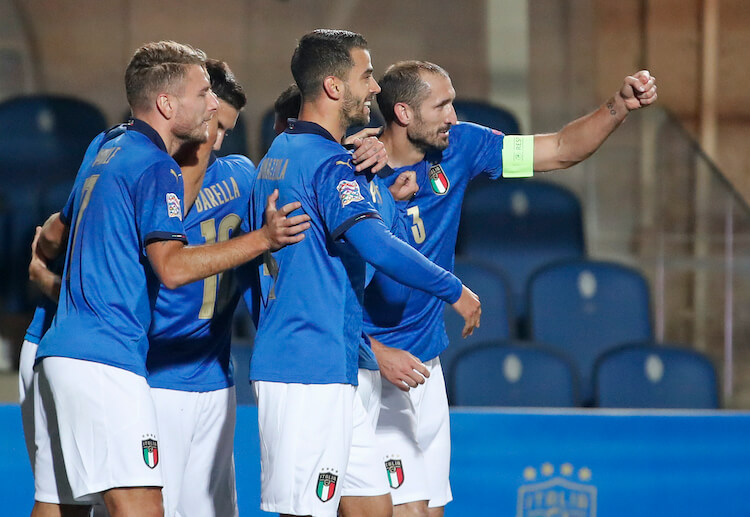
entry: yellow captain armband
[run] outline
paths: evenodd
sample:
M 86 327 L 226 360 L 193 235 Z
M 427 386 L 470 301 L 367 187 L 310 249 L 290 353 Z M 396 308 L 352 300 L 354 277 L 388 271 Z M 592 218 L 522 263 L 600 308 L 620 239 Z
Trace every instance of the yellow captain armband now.
M 511 135 L 504 137 L 503 142 L 502 156 L 503 164 L 503 171 L 502 176 L 505 178 L 516 178 L 529 177 L 533 176 L 533 165 L 534 135 Z

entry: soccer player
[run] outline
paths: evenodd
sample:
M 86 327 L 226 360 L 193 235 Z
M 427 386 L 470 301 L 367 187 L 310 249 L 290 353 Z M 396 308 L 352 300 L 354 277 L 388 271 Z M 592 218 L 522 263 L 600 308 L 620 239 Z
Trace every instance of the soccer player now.
M 630 111 L 650 104 L 656 100 L 655 80 L 646 70 L 626 77 L 621 88 L 597 110 L 572 122 L 556 133 L 527 136 L 505 136 L 498 131 L 469 123 L 458 123 L 453 106 L 455 92 L 447 72 L 437 65 L 421 61 L 404 61 L 389 67 L 382 81 L 378 102 L 387 126 L 382 136 L 395 175 L 404 170 L 415 171 L 420 189 L 409 203 L 408 212 L 412 228 L 409 243 L 441 267 L 452 270 L 462 200 L 469 180 L 484 173 L 492 178 L 532 176 L 533 172 L 567 168 L 589 157 L 622 122 Z M 397 461 L 389 466 L 402 472 L 391 493 L 395 505 L 394 516 L 437 516 L 443 514 L 443 507 L 452 499 L 448 477 L 450 455 L 449 412 L 443 376 L 438 356 L 448 343 L 444 328 L 442 304 L 421 292 L 413 291 L 397 325 L 381 325 L 379 315 L 388 308 L 382 304 L 366 304 L 366 331 L 374 336 L 373 347 L 384 374 L 394 375 L 396 367 L 407 371 L 415 358 L 427 364 L 431 375 L 423 387 L 406 392 L 384 383 L 378 434 L 386 445 L 383 454 Z
M 203 142 L 208 138 L 208 123 L 218 108 L 204 66 L 205 54 L 188 46 L 167 41 L 144 45 L 136 51 L 125 73 L 125 85 L 134 119 L 97 137 L 91 144 L 64 210 L 43 227 L 36 250 L 47 260 L 54 259 L 68 242 L 58 312 L 37 353 L 35 421 L 38 431 L 35 477 L 37 502 L 31 515 L 87 511 L 76 507 L 102 499 L 112 517 L 163 515 L 156 417 L 146 377 L 147 332 L 151 322 L 151 307 L 160 287 L 175 288 L 237 266 L 270 249 L 302 240 L 306 217 L 285 218 L 299 203 L 275 210 L 275 195 L 269 198 L 264 228 L 225 242 L 203 246 L 187 246 L 182 219 L 183 181 L 173 157 L 184 145 Z M 40 469 L 40 448 L 48 448 L 53 468 Z
M 306 240 L 296 246 L 265 254 L 261 282 L 262 295 L 259 325 L 255 340 L 250 374 L 258 402 L 262 470 L 261 509 L 286 515 L 336 516 L 340 495 L 338 479 L 345 476 L 354 420 L 364 415 L 361 399 L 356 394 L 359 348 L 362 332 L 362 300 L 366 260 L 398 281 L 426 291 L 450 303 L 465 317 L 467 334 L 477 325 L 480 309 L 478 300 L 458 279 L 428 261 L 388 231 L 377 212 L 361 191 L 368 188 L 340 142 L 347 127 L 369 119 L 369 105 L 379 88 L 373 77 L 367 44 L 362 36 L 346 31 L 317 30 L 302 36 L 292 58 L 292 73 L 303 97 L 300 117 L 278 136 L 259 165 L 253 197 L 255 217 L 262 218 L 259 203 L 267 193 L 278 187 L 280 201 L 292 197 L 301 200 L 303 211 L 312 217 Z
M 236 412 L 236 398 L 230 358 L 231 323 L 239 298 L 232 270 L 174 289 L 160 289 L 155 303 L 149 335 L 149 349 L 147 358 L 148 380 L 155 406 L 160 437 L 159 445 L 164 483 L 163 494 L 166 516 L 238 516 L 233 453 Z M 248 158 L 238 155 L 217 158 L 212 151 L 220 149 L 224 136 L 234 128 L 240 112 L 246 104 L 246 95 L 225 62 L 209 59 L 206 63 L 213 93 L 218 97 L 218 112 L 209 122 L 209 136 L 206 142 L 180 152 L 177 160 L 180 165 L 185 186 L 185 206 L 184 229 L 189 244 L 222 242 L 249 229 L 248 206 L 256 169 Z
M 365 336 L 360 344 L 360 351 L 357 393 L 367 411 L 354 424 L 351 447 L 346 475 L 341 483 L 342 495 L 338 510 L 342 517 L 353 515 L 390 515 L 392 504 L 389 487 L 381 467 L 380 449 L 376 442 L 375 429 L 380 409 L 381 378 L 377 361 L 370 346 L 369 339 Z M 392 172 L 391 168 L 385 167 L 376 173 L 367 175 L 369 196 L 384 222 L 391 232 L 402 240 L 406 240 L 405 213 L 406 200 L 410 199 L 417 190 L 414 173 L 410 171 L 403 172 L 389 188 L 384 185 L 380 177 L 388 177 Z M 275 127 L 277 134 L 283 131 L 289 123 L 289 119 L 297 119 L 301 104 L 301 96 L 296 84 L 292 84 L 282 92 L 274 103 Z M 345 146 L 362 138 L 370 138 L 379 133 L 381 128 L 365 128 L 344 140 Z M 389 293 L 389 297 L 401 297 L 404 304 L 409 291 L 398 284 L 398 293 Z M 373 278 L 374 270 L 368 264 L 366 284 Z M 379 296 L 378 287 L 374 286 L 368 291 L 373 296 Z M 425 375 L 429 374 L 424 366 L 420 365 Z

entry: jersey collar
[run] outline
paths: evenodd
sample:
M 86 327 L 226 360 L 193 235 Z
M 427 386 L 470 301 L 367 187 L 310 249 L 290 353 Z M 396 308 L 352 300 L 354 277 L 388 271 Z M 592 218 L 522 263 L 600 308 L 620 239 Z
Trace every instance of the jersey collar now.
M 217 159 L 217 157 L 214 151 L 211 151 L 210 155 L 208 160 L 207 167 L 210 167 Z
M 166 146 L 163 140 L 156 130 L 152 128 L 149 124 L 139 119 L 131 118 L 126 124 L 128 130 L 133 130 L 141 133 L 151 140 L 155 145 L 163 151 L 167 152 Z
M 288 126 L 284 133 L 295 134 L 316 134 L 332 141 L 336 142 L 335 138 L 324 128 L 318 124 L 313 122 L 294 119 L 289 118 L 288 121 Z

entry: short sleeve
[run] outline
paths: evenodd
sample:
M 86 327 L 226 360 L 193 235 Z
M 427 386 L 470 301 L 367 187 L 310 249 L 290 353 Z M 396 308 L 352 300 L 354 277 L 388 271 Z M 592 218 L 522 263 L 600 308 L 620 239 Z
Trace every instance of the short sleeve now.
M 136 223 L 140 240 L 144 247 L 151 242 L 159 240 L 179 240 L 187 243 L 182 217 L 183 219 L 184 188 L 180 170 L 167 162 L 161 162 L 154 165 L 144 172 L 135 186 L 136 190 L 134 194 Z
M 317 203 L 317 208 L 331 237 L 335 240 L 339 238 L 352 226 L 358 222 L 367 218 L 381 218 L 376 208 L 368 199 L 369 193 L 366 178 L 362 175 L 356 175 L 349 155 L 342 154 L 326 161 L 318 170 L 315 177 L 314 186 Z
M 469 162 L 471 166 L 471 177 L 473 178 L 483 173 L 495 180 L 503 175 L 503 148 L 505 136 L 501 131 L 470 123 L 462 122 L 450 131 L 459 139 L 457 143 L 460 151 L 469 154 Z

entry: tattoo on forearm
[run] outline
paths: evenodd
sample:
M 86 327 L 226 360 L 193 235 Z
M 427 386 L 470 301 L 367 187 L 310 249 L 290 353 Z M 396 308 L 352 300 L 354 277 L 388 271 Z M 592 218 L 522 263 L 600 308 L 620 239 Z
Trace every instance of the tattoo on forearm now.
M 614 96 L 607 101 L 606 106 L 612 116 L 616 116 L 617 112 L 614 108 Z

